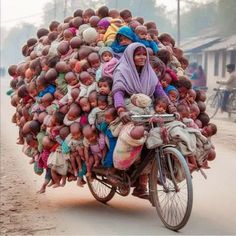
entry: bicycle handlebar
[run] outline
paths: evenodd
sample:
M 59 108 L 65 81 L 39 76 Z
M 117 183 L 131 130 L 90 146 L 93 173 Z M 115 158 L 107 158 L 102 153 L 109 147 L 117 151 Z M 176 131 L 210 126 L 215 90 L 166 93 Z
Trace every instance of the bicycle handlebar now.
M 162 118 L 164 122 L 170 122 L 176 120 L 176 115 L 174 114 L 155 114 L 153 115 L 132 115 L 131 118 L 134 122 L 135 121 L 148 122 L 150 118 L 154 117 L 161 118 Z

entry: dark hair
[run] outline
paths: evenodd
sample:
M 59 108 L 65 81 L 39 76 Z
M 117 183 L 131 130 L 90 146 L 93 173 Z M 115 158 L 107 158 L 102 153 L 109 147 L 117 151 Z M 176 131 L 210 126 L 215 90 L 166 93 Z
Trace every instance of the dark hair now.
M 74 17 L 82 17 L 83 13 L 83 10 L 81 9 L 77 9 L 73 14 Z
M 105 103 L 108 103 L 108 99 L 107 95 L 98 94 L 97 98 L 97 102 L 98 101 Z
M 227 64 L 226 66 L 228 69 L 235 70 L 235 64 Z
M 202 126 L 204 127 L 204 126 L 208 125 L 208 124 L 210 120 L 209 116 L 204 112 L 202 114 L 201 112 L 197 118 L 198 119 L 202 122 Z
M 10 87 L 15 90 L 17 87 L 18 80 L 16 79 L 12 79 L 10 82 Z
M 45 28 L 41 28 L 37 31 L 37 35 L 38 39 L 39 39 L 44 36 L 48 35 L 49 32 L 50 31 Z
M 128 17 L 132 17 L 132 15 L 131 11 L 130 11 L 127 9 L 120 11 L 120 15 L 123 19 Z
M 49 25 L 49 30 L 52 31 L 55 29 L 57 29 L 57 28 L 60 23 L 57 21 L 52 21 Z
M 98 7 L 97 14 L 100 18 L 104 18 L 109 16 L 109 10 L 107 6 L 101 6 L 99 9 Z
M 186 64 L 187 67 L 189 64 L 189 62 L 187 58 L 185 57 L 181 57 L 178 59 L 181 64 L 183 63 Z
M 192 88 L 192 84 L 190 80 L 191 79 L 189 79 L 185 76 L 179 76 L 179 80 L 176 82 L 176 86 L 177 88 L 184 87 L 188 89 L 191 89 Z
M 211 126 L 212 131 L 212 135 L 215 135 L 217 132 L 217 126 L 216 125 L 212 123 L 208 123 L 208 126 Z
M 175 41 L 170 34 L 164 33 L 162 33 L 158 38 L 161 42 L 166 41 L 167 41 L 171 43 L 174 48 L 175 44 Z
M 117 111 L 115 107 L 109 106 L 106 110 L 106 111 L 104 112 L 109 113 L 114 117 L 117 117 L 118 116 Z
M 55 117 L 56 122 L 60 125 L 64 124 L 63 123 L 64 118 L 65 116 L 62 112 L 56 111 L 53 116 Z
M 155 106 L 160 102 L 162 102 L 166 104 L 168 106 L 169 105 L 169 101 L 167 97 L 166 97 L 159 96 L 155 98 L 154 105 Z
M 29 125 L 29 126 L 31 133 L 34 133 L 32 134 L 37 135 L 40 131 L 41 123 L 39 121 L 33 120 L 32 120 Z
M 176 108 L 177 108 L 177 111 L 180 112 L 180 113 L 185 111 L 187 106 L 185 104 L 181 103 L 179 103 Z
M 83 11 L 83 16 L 86 15 L 88 15 L 90 17 L 96 15 L 94 10 L 90 8 L 86 9 Z
M 166 65 L 170 62 L 171 58 L 171 54 L 168 50 L 164 49 L 162 49 L 157 53 L 157 57 Z
M 37 141 L 32 134 L 27 134 L 25 138 L 26 143 L 29 145 L 31 141 L 32 140 Z
M 20 85 L 22 86 L 18 89 L 17 93 L 18 97 L 23 98 L 27 96 L 28 94 L 27 86 L 24 84 L 25 85 Z
M 82 128 L 79 122 L 75 122 L 70 125 L 70 131 L 72 128 L 76 128 L 78 131 L 82 132 Z
M 98 82 L 98 86 L 100 82 L 106 82 L 108 85 L 110 89 L 112 89 L 113 81 L 110 77 L 108 77 L 104 76 L 106 77 L 101 77 Z

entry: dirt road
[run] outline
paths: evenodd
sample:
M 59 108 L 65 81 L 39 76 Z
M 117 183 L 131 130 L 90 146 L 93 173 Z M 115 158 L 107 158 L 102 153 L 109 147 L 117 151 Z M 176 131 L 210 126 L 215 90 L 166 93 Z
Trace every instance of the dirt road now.
M 14 110 L 9 105 L 9 100 L 5 95 L 7 84 L 4 79 L 1 83 L 1 173 L 0 177 L 1 181 L 0 186 L 1 197 L 0 202 L 0 234 L 3 235 L 173 235 L 178 234 L 164 228 L 156 213 L 154 208 L 146 201 L 129 196 L 125 198 L 116 195 L 107 205 L 101 204 L 94 200 L 87 187 L 83 189 L 76 187 L 75 183 L 68 184 L 63 188 L 53 189 L 49 187 L 45 194 L 37 195 L 36 192 L 39 188 L 43 180 L 43 176 L 36 176 L 33 172 L 32 166 L 28 164 L 29 159 L 21 153 L 21 147 L 15 144 L 17 136 L 17 128 L 9 121 Z M 209 179 L 205 180 L 198 172 L 193 175 L 194 195 L 194 203 L 191 217 L 186 227 L 181 230 L 181 234 L 203 234 L 207 235 L 214 234 L 236 234 L 236 206 L 235 202 L 236 196 L 236 190 L 235 185 L 236 173 L 235 169 L 236 165 L 236 123 L 230 122 L 223 116 L 213 121 L 218 125 L 218 134 L 214 139 L 214 143 L 217 149 L 217 158 L 214 162 L 210 163 L 211 169 L 206 172 Z

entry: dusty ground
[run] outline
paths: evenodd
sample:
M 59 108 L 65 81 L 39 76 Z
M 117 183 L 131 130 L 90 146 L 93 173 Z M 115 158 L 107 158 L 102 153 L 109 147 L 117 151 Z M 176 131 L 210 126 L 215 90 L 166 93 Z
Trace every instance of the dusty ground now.
M 57 189 L 48 189 L 46 193 L 41 195 L 36 194 L 43 180 L 43 176 L 36 176 L 33 172 L 32 167 L 28 163 L 29 159 L 22 154 L 21 147 L 15 144 L 17 136 L 17 129 L 10 121 L 11 115 L 15 109 L 9 108 L 9 100 L 5 95 L 5 91 L 7 87 L 6 80 L 1 85 L 1 162 L 0 185 L 0 235 L 135 235 L 172 235 L 177 233 L 165 229 L 156 214 L 155 209 L 151 207 L 148 202 L 130 196 L 123 198 L 116 195 L 108 205 L 101 204 L 94 200 L 87 188 L 82 189 L 78 189 L 74 183 L 65 185 L 65 188 Z M 218 125 L 218 134 L 214 137 L 214 141 L 218 155 L 216 160 L 210 164 L 211 168 L 207 173 L 208 179 L 206 182 L 198 173 L 194 174 L 193 182 L 194 186 L 194 204 L 190 220 L 187 225 L 181 232 L 181 234 L 193 235 L 199 234 L 210 235 L 214 234 L 223 235 L 231 235 L 236 234 L 236 220 L 235 216 L 236 208 L 235 202 L 236 196 L 235 184 L 236 174 L 235 170 L 236 162 L 235 154 L 236 152 L 236 123 L 227 119 L 225 114 L 217 116 L 213 121 Z

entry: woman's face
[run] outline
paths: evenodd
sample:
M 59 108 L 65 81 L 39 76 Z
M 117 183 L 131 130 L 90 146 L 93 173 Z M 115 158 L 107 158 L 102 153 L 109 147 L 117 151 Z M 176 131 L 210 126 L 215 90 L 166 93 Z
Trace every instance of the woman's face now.
M 144 66 L 147 58 L 147 53 L 145 49 L 143 48 L 136 50 L 134 54 L 134 64 L 139 67 Z

